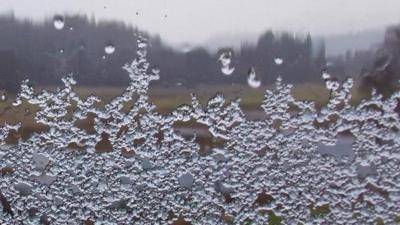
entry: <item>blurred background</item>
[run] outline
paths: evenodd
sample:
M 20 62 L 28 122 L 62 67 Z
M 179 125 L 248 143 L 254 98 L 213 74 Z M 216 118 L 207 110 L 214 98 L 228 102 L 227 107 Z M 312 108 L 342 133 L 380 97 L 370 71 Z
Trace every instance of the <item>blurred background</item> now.
M 153 67 L 160 69 L 160 80 L 152 83 L 151 96 L 161 111 L 167 111 L 189 100 L 189 93 L 197 93 L 206 99 L 221 91 L 229 98 L 241 97 L 244 108 L 257 108 L 262 99 L 265 89 L 271 87 L 279 75 L 286 82 L 295 84 L 294 95 L 300 99 L 314 100 L 322 104 L 328 97 L 321 74 L 326 71 L 335 79 L 341 81 L 350 76 L 356 80 L 357 86 L 355 97 L 359 99 L 373 87 L 386 95 L 397 89 L 400 69 L 400 2 L 392 0 L 382 1 L 349 1 L 337 0 L 316 2 L 311 0 L 287 1 L 230 1 L 222 0 L 217 2 L 209 0 L 201 1 L 160 0 L 142 1 L 91 1 L 1 0 L 0 17 L 0 90 L 4 93 L 1 99 L 9 102 L 18 90 L 21 80 L 27 78 L 38 88 L 52 88 L 61 84 L 60 78 L 72 72 L 78 83 L 78 88 L 83 95 L 94 93 L 108 99 L 120 93 L 129 81 L 127 73 L 121 69 L 123 65 L 132 61 L 136 56 L 137 34 L 149 39 L 148 59 Z M 1 108 L 6 108 L 5 102 Z

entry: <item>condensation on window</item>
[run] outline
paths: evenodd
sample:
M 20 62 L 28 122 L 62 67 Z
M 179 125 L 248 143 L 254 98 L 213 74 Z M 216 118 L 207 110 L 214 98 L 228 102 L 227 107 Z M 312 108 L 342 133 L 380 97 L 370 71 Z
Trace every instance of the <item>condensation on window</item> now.
M 321 75 L 330 94 L 327 104 L 318 109 L 313 102 L 296 100 L 292 95 L 292 85 L 284 83 L 281 78 L 276 79 L 274 87 L 266 89 L 261 106 L 265 119 L 248 119 L 241 107 L 241 99 L 226 100 L 223 93 L 218 93 L 204 104 L 192 93 L 190 103 L 181 105 L 167 114 L 157 112 L 156 105 L 149 100 L 149 85 L 163 74 L 160 69 L 146 60 L 148 44 L 145 38 L 138 38 L 137 58 L 123 67 L 129 78 L 129 84 L 122 94 L 100 108 L 101 98 L 93 95 L 81 99 L 74 89 L 75 81 L 72 73 L 62 79 L 63 85 L 56 90 L 37 90 L 25 79 L 12 107 L 20 107 L 27 104 L 35 106 L 37 110 L 29 112 L 34 114 L 35 122 L 45 125 L 47 129 L 9 145 L 6 141 L 22 124 L 6 124 L 0 128 L 0 167 L 1 171 L 0 194 L 0 224 L 176 224 L 184 222 L 194 224 L 368 224 L 378 223 L 393 224 L 400 221 L 400 123 L 397 109 L 400 91 L 385 99 L 374 91 L 369 98 L 356 105 L 351 104 L 352 78 L 340 83 L 324 71 Z M 204 127 L 216 142 L 210 147 L 205 147 L 198 133 L 185 135 L 175 127 L 178 122 Z M 230 76 L 235 70 L 232 51 L 225 51 L 219 58 L 222 76 Z M 250 67 L 247 76 L 248 85 L 253 88 L 262 88 L 255 67 Z M 105 57 L 119 50 L 111 41 L 104 46 Z M 90 130 L 78 127 L 79 121 L 91 118 L 93 126 Z M 54 22 L 55 29 L 64 29 L 64 17 L 56 15 Z M 283 58 L 275 58 L 274 63 L 278 66 L 285 63 Z M 6 92 L 0 95 L 2 101 L 7 99 Z

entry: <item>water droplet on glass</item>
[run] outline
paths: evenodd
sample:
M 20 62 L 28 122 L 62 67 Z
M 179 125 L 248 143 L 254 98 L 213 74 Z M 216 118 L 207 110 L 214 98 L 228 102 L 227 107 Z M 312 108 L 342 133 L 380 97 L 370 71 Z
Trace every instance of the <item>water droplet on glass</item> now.
M 63 29 L 65 25 L 65 21 L 64 16 L 60 15 L 56 15 L 55 17 L 54 15 L 53 21 L 54 27 L 58 30 L 59 30 Z
M 107 43 L 104 49 L 106 54 L 110 54 L 109 55 L 114 53 L 115 51 L 115 46 L 111 43 Z
M 248 83 L 250 87 L 255 88 L 259 88 L 261 85 L 261 80 L 258 78 L 257 77 L 255 70 L 254 66 L 253 68 L 252 66 L 249 70 L 247 78 Z
M 235 70 L 235 68 L 230 66 L 232 59 L 232 52 L 230 51 L 226 52 L 224 52 L 220 55 L 219 60 L 221 64 L 221 72 L 225 75 L 231 75 Z
M 235 68 L 233 67 L 231 68 L 227 67 L 223 67 L 222 66 L 221 71 L 224 75 L 230 75 L 234 72 Z
M 1 102 L 2 101 L 6 101 L 7 99 L 7 94 L 6 93 L 2 93 L 0 97 Z
M 173 224 L 178 219 L 173 215 L 180 215 L 193 224 L 220 224 L 222 209 L 225 218 L 243 225 L 249 219 L 254 224 L 267 224 L 273 215 L 286 225 L 298 222 L 313 224 L 330 224 L 332 219 L 341 224 L 371 224 L 379 214 L 387 224 L 393 224 L 393 213 L 400 212 L 398 178 L 400 132 L 397 109 L 399 92 L 387 99 L 373 91 L 373 96 L 357 105 L 350 104 L 353 81 L 350 77 L 342 83 L 332 76 L 320 74 L 329 89 L 333 90 L 326 105 L 315 106 L 314 102 L 296 100 L 292 94 L 292 85 L 286 84 L 278 76 L 273 90 L 266 90 L 261 105 L 263 119 L 246 118 L 239 99 L 231 101 L 220 93 L 202 105 L 202 96 L 191 95 L 191 103 L 180 106 L 167 115 L 156 112 L 148 91 L 151 81 L 159 80 L 160 69 L 147 61 L 145 40 L 141 38 L 137 58 L 124 66 L 130 81 L 126 90 L 103 107 L 98 104 L 102 98 L 92 95 L 82 100 L 73 87 L 76 83 L 71 74 L 61 79 L 64 86 L 54 91 L 35 91 L 27 79 L 23 81 L 14 105 L 21 105 L 17 111 L 35 117 L 34 121 L 50 128 L 21 139 L 20 124 L 0 126 L 0 187 L 0 224 L 14 224 L 21 221 L 31 224 L 82 224 L 82 218 L 89 224 L 123 224 L 138 220 L 143 224 Z M 252 88 L 261 87 L 264 77 L 252 66 L 244 77 Z M 89 113 L 95 130 L 91 134 L 76 125 L 76 120 L 89 119 Z M 221 64 L 231 67 L 233 52 L 222 57 Z M 11 146 L 3 144 L 7 137 L 15 143 Z M 0 90 L 0 99 L 4 101 L 7 92 Z M 123 109 L 132 103 L 128 113 Z M 100 55 L 106 59 L 111 56 L 105 53 Z M 325 216 L 311 216 L 321 212 Z M 268 211 L 267 216 L 259 210 Z
M 283 63 L 283 59 L 281 58 L 275 58 L 274 61 L 276 65 L 282 65 Z
M 330 79 L 330 74 L 325 70 L 323 70 L 322 73 L 322 78 L 325 80 Z
M 152 69 L 152 72 L 155 74 L 159 74 L 160 72 L 160 70 L 158 66 L 154 66 Z

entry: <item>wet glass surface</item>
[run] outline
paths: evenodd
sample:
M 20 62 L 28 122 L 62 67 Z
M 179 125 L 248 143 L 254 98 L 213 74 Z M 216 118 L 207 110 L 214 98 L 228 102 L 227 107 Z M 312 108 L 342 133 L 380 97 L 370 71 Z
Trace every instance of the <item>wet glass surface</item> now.
M 154 35 L 121 22 L 91 20 L 84 16 L 55 13 L 40 25 L 6 14 L 0 17 L 0 224 L 172 224 L 176 225 L 189 224 L 396 224 L 400 222 L 400 92 L 398 86 L 399 26 L 387 28 L 381 47 L 329 57 L 324 44 L 315 44 L 310 34 L 266 31 L 253 43 L 218 48 L 215 52 L 197 45 L 170 46 Z M 165 21 L 174 20 L 176 13 L 163 11 L 159 19 Z M 130 13 L 136 17 L 146 15 L 146 11 L 134 10 Z M 113 9 L 105 4 L 101 10 Z M 16 38 L 23 33 L 27 39 Z

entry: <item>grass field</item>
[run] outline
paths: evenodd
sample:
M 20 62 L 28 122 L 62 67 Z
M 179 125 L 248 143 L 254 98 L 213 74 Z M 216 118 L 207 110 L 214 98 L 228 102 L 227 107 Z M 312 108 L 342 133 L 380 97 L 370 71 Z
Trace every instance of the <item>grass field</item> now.
M 247 86 L 241 85 L 231 85 L 229 86 L 198 86 L 195 88 L 190 88 L 178 87 L 170 88 L 150 87 L 149 93 L 150 101 L 157 106 L 156 111 L 165 114 L 171 112 L 181 104 L 191 104 L 191 93 L 196 94 L 203 105 L 212 97 L 217 93 L 222 93 L 225 97 L 227 102 L 237 98 L 241 98 L 241 107 L 245 112 L 252 112 L 261 110 L 260 106 L 264 97 L 265 90 L 274 88 L 271 86 L 264 87 L 257 89 L 253 89 Z M 22 129 L 25 136 L 34 131 L 39 131 L 44 129 L 43 125 L 35 123 L 33 119 L 34 114 L 37 109 L 36 107 L 25 102 L 20 106 L 14 108 L 11 104 L 15 96 L 8 96 L 8 100 L 0 102 L 0 123 L 4 124 L 5 122 L 13 124 L 20 122 L 23 124 Z M 293 96 L 299 100 L 315 101 L 318 106 L 325 105 L 329 97 L 329 91 L 321 84 L 305 84 L 294 85 L 292 92 Z M 115 97 L 123 93 L 124 87 L 85 87 L 79 86 L 73 89 L 83 98 L 93 94 L 101 97 L 102 101 L 101 105 L 105 104 Z M 363 96 L 354 89 L 353 94 L 353 103 L 357 104 Z M 44 87 L 44 89 L 50 90 L 54 90 L 54 87 Z M 85 126 L 85 123 L 80 126 Z

